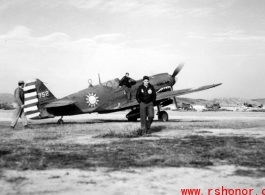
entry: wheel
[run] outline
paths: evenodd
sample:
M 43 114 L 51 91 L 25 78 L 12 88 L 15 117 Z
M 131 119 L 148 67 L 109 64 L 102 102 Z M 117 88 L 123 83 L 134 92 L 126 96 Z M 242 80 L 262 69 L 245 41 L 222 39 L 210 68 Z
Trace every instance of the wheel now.
M 215 110 L 218 110 L 220 108 L 217 106 L 213 106 L 214 111 Z
M 60 124 L 64 124 L 64 121 L 61 119 L 59 119 L 57 123 Z
M 163 111 L 162 111 L 158 113 L 158 118 L 159 120 L 164 122 L 168 121 L 168 116 L 167 112 Z
M 138 119 L 134 117 L 130 117 L 129 116 L 128 121 L 132 122 L 136 122 L 137 120 Z

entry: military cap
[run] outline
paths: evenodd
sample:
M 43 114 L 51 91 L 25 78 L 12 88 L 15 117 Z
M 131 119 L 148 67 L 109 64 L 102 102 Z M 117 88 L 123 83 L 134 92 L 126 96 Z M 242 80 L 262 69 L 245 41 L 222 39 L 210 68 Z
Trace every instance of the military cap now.
M 24 84 L 24 81 L 23 80 L 19 80 L 18 83 L 19 84 Z
M 149 80 L 149 77 L 148 76 L 144 76 L 143 79 L 144 80 Z

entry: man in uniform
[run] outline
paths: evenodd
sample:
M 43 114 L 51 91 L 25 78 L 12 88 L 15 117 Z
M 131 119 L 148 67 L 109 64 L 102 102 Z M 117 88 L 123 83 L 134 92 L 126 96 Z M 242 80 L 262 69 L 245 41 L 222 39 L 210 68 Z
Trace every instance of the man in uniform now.
M 124 86 L 124 90 L 127 97 L 127 99 L 130 103 L 131 99 L 131 89 L 132 85 L 135 85 L 136 83 L 136 81 L 129 77 L 129 73 L 126 73 L 124 77 L 120 80 L 119 85 L 120 86 Z
M 27 119 L 24 112 L 23 107 L 24 109 L 24 90 L 23 92 L 24 85 L 24 81 L 20 80 L 18 83 L 18 88 L 15 89 L 14 94 L 14 98 L 15 100 L 14 105 L 15 109 L 13 114 L 11 124 L 11 128 L 14 129 L 16 125 L 19 118 L 20 117 L 22 119 L 24 128 L 29 128 L 28 125 Z
M 139 86 L 138 90 L 137 88 L 136 98 L 138 102 L 140 105 L 140 109 L 141 127 L 142 135 L 144 135 L 147 133 L 151 133 L 150 130 L 151 125 L 153 121 L 154 115 L 154 104 L 156 100 L 156 93 L 154 87 L 149 82 L 149 78 L 148 76 L 144 76 L 143 79 L 143 84 Z M 148 117 L 148 121 L 147 119 Z

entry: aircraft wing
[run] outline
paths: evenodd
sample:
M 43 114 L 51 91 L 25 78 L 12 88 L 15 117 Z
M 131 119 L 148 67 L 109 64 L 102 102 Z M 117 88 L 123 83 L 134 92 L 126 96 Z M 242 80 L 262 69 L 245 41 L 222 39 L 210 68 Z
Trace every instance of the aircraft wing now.
M 194 88 L 190 88 L 178 90 L 165 92 L 159 93 L 157 93 L 157 96 L 156 101 L 159 100 L 160 100 L 172 97 L 173 96 L 178 96 L 187 94 L 200 91 L 206 90 L 212 88 L 213 88 L 222 84 L 223 83 L 219 83 L 219 84 L 208 85 Z
M 60 100 L 56 100 L 52 102 L 45 105 L 44 108 L 45 108 L 60 107 L 74 104 L 75 102 L 76 101 L 65 99 L 58 99 Z
M 219 84 L 208 85 L 194 88 L 190 88 L 178 90 L 165 92 L 159 93 L 157 93 L 157 96 L 156 101 L 162 100 L 164 99 L 171 98 L 173 96 L 178 96 L 187 94 L 200 91 L 206 90 L 212 88 L 213 88 L 222 84 L 223 83 L 219 83 Z M 113 109 L 128 108 L 133 107 L 139 105 L 135 98 L 132 102 L 121 105 L 120 104 L 116 107 L 111 107 L 107 109 L 111 110 Z

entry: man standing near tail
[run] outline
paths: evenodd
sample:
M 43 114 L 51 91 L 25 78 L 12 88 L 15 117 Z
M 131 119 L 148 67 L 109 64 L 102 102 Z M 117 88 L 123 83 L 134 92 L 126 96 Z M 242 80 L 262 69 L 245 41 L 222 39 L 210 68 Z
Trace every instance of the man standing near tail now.
M 138 90 L 137 88 L 136 98 L 138 102 L 140 105 L 140 111 L 141 125 L 142 135 L 144 135 L 147 133 L 151 133 L 150 130 L 151 125 L 153 121 L 154 115 L 154 104 L 156 100 L 156 93 L 154 87 L 149 82 L 149 78 L 148 76 L 144 76 L 143 79 L 143 84 L 139 86 Z
M 24 81 L 20 80 L 18 83 L 18 88 L 15 89 L 14 96 L 15 101 L 14 104 L 15 109 L 13 114 L 11 124 L 11 128 L 14 129 L 16 125 L 19 118 L 20 117 L 22 119 L 24 128 L 28 128 L 28 124 L 27 119 L 24 112 L 23 107 L 24 109 L 24 90 L 23 92 L 24 85 Z

